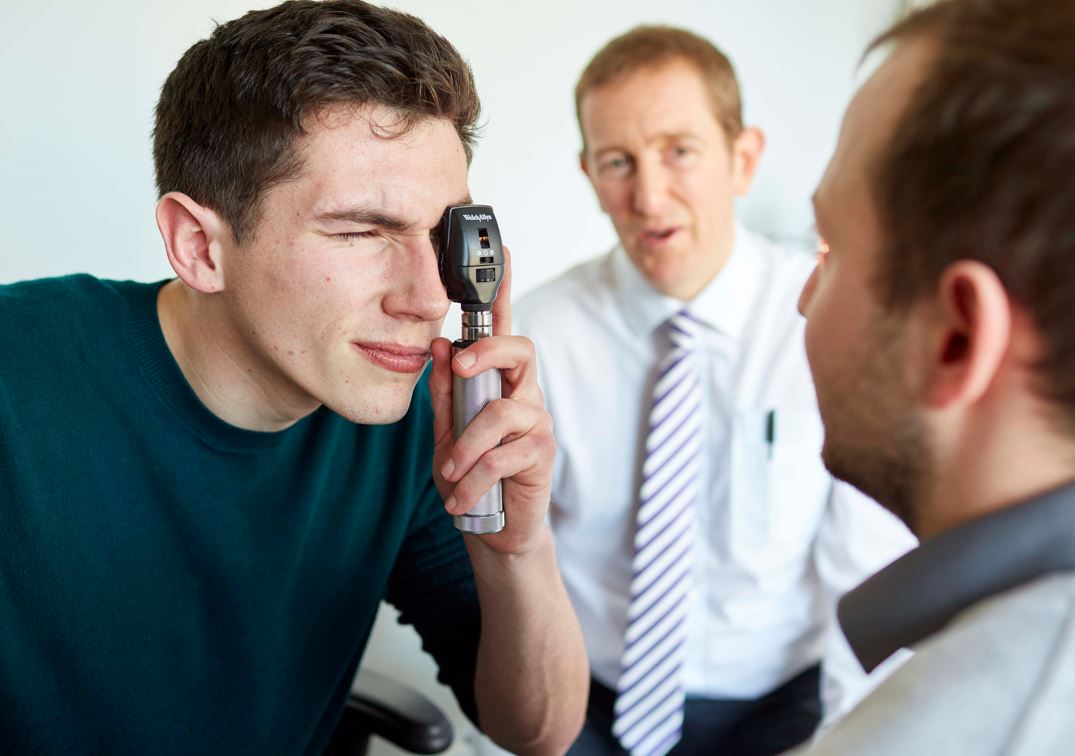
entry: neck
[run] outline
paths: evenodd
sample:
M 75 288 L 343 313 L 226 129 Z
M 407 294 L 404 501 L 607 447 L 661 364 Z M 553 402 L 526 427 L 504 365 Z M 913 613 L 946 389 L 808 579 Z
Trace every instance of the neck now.
M 187 381 L 201 402 L 215 415 L 229 424 L 248 430 L 268 432 L 283 430 L 317 409 L 320 404 L 307 395 L 252 350 L 248 341 L 241 337 L 223 294 L 204 294 L 194 291 L 179 280 L 174 280 L 162 287 L 157 303 L 158 315 L 166 342 Z
M 672 291 L 661 292 L 688 304 L 701 293 L 706 287 L 710 285 L 726 266 L 734 249 L 737 237 L 736 224 L 733 222 L 728 224 L 713 253 L 711 268 L 708 275 L 701 281 L 696 281 Z
M 1075 442 L 1052 427 L 1038 399 L 1025 395 L 1021 406 L 1011 406 L 982 420 L 949 421 L 945 432 L 938 435 L 947 453 L 936 455 L 940 458 L 915 507 L 917 536 L 926 538 L 993 511 L 1017 504 L 1071 482 L 1075 477 Z

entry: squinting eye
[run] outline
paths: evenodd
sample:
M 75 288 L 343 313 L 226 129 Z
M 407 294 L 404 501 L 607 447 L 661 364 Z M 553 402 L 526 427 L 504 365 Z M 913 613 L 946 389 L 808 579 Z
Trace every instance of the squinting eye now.
M 361 232 L 349 232 L 334 234 L 333 237 L 346 241 L 351 241 L 373 237 L 374 231 L 363 231 Z

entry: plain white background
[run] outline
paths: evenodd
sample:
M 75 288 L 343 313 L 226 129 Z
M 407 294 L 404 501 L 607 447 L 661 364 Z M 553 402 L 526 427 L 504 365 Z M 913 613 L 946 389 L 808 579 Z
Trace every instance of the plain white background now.
M 866 41 L 895 17 L 899 0 L 682 0 L 575 3 L 553 0 L 544 3 L 408 0 L 395 5 L 420 16 L 455 43 L 473 65 L 484 108 L 484 129 L 471 172 L 472 195 L 496 208 L 503 235 L 514 251 L 516 294 L 607 248 L 615 239 L 576 163 L 579 146 L 572 94 L 574 82 L 591 55 L 612 36 L 645 21 L 685 25 L 707 35 L 730 55 L 742 80 L 746 120 L 765 129 L 769 143 L 755 190 L 741 206 L 742 217 L 755 229 L 781 238 L 809 242 L 811 225 L 809 197 L 835 142 L 840 115 L 852 90 L 856 64 Z M 150 143 L 153 109 L 160 85 L 183 51 L 221 22 L 272 3 L 235 0 L 190 0 L 180 3 L 109 0 L 93 3 L 50 0 L 28 3 L 1 0 L 0 19 L 4 42 L 0 47 L 0 224 L 0 282 L 83 271 L 109 277 L 149 280 L 171 275 L 153 219 L 155 199 Z
M 894 20 L 905 3 L 901 0 L 628 0 L 581 3 L 547 0 L 543 3 L 401 0 L 394 6 L 419 16 L 452 41 L 473 65 L 484 108 L 484 130 L 470 174 L 474 200 L 495 205 L 503 236 L 513 249 L 516 295 L 609 247 L 615 237 L 578 168 L 579 139 L 574 114 L 573 85 L 588 60 L 609 38 L 642 22 L 688 26 L 713 40 L 734 60 L 743 88 L 746 120 L 766 130 L 768 146 L 755 189 L 739 208 L 748 227 L 805 247 L 813 242 L 809 198 L 834 145 L 842 112 L 854 88 L 858 60 L 868 40 Z M 92 3 L 52 0 L 24 3 L 1 0 L 0 109 L 0 282 L 86 271 L 103 277 L 157 280 L 171 275 L 153 219 L 155 200 L 150 139 L 154 106 L 161 83 L 185 49 L 211 32 L 214 24 L 274 3 L 236 0 L 188 0 L 184 3 L 108 0 Z M 420 685 L 453 713 L 461 735 L 452 753 L 487 749 L 470 732 L 446 690 L 434 685 L 432 663 L 420 654 L 416 635 L 395 629 L 391 610 L 382 611 L 366 663 Z M 446 333 L 457 328 L 453 312 Z

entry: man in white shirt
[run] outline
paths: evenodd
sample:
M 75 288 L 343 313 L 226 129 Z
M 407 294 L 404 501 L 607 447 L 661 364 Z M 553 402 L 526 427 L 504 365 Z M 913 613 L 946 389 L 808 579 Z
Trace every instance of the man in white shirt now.
M 852 483 L 895 512 L 923 543 L 848 593 L 840 604 L 840 622 L 863 665 L 870 669 L 903 647 L 915 654 L 818 743 L 815 753 L 831 756 L 938 754 L 1048 756 L 1075 752 L 1075 337 L 1075 215 L 1072 197 L 1075 154 L 1075 5 L 1069 0 L 944 0 L 902 21 L 873 44 L 895 48 L 855 96 L 845 116 L 838 146 L 813 200 L 824 252 L 802 295 L 806 344 L 825 427 L 823 458 L 833 474 Z
M 572 753 L 778 753 L 811 737 L 822 714 L 819 662 L 823 657 L 826 707 L 853 699 L 863 679 L 846 650 L 842 675 L 832 609 L 838 595 L 912 545 L 911 537 L 894 518 L 831 480 L 819 460 L 822 433 L 802 344 L 802 323 L 794 302 L 814 263 L 810 256 L 782 250 L 736 224 L 734 203 L 750 186 L 765 141 L 759 129 L 742 127 L 738 84 L 729 61 L 708 42 L 683 30 L 644 26 L 612 41 L 590 62 L 575 91 L 584 145 L 580 162 L 621 240 L 613 252 L 579 266 L 518 302 L 516 323 L 538 345 L 540 376 L 559 444 L 551 510 L 561 568 L 585 634 L 593 674 L 588 722 Z

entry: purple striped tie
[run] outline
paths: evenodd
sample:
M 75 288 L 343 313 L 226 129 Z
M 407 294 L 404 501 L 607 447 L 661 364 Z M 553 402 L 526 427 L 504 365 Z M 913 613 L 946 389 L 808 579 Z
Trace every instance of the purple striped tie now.
M 613 734 L 632 756 L 658 756 L 671 750 L 681 737 L 684 697 L 682 674 L 693 562 L 694 505 L 698 494 L 702 436 L 700 384 L 696 344 L 701 325 L 685 311 L 672 316 L 666 324 L 672 347 L 661 363 L 655 386 L 643 464 L 625 647 L 614 710 Z

